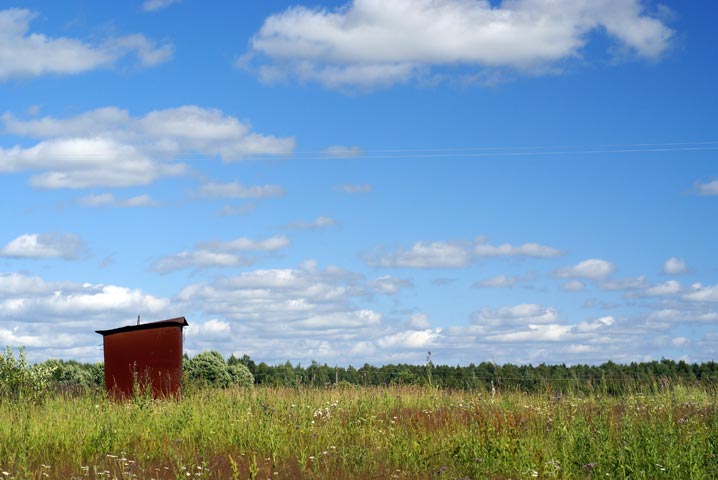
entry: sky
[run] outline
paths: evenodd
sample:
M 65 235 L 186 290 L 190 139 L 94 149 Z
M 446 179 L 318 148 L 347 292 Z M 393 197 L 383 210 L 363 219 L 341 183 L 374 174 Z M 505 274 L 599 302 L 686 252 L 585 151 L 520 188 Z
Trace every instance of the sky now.
M 718 93 L 714 2 L 631 0 L 375 0 L 230 2 L 182 0 L 103 2 L 4 1 L 0 14 L 0 344 L 25 348 L 31 361 L 57 358 L 93 362 L 102 360 L 102 341 L 96 330 L 186 316 L 185 351 L 192 355 L 208 349 L 274 363 L 351 365 L 424 362 L 429 351 L 435 364 L 504 363 L 623 363 L 668 359 L 702 362 L 718 358 Z

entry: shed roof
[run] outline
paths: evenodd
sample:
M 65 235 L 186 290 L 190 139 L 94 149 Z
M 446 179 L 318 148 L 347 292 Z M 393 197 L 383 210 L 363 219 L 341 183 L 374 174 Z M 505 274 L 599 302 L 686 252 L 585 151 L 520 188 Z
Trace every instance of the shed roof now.
M 184 316 L 176 318 L 155 322 L 136 325 L 132 325 L 108 330 L 97 330 L 96 333 L 105 336 L 121 333 L 143 330 L 171 327 L 176 326 L 181 328 L 182 327 L 189 326 Z

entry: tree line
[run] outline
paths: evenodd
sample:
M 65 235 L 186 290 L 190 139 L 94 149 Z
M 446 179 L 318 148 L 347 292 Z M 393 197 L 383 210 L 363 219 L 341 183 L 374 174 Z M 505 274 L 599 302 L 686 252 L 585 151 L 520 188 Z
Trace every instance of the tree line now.
M 351 366 L 332 366 L 314 361 L 306 366 L 289 362 L 275 365 L 254 361 L 247 354 L 239 357 L 233 355 L 226 359 L 217 351 L 182 357 L 185 387 L 223 387 L 260 385 L 294 387 L 325 387 L 419 385 L 445 389 L 500 391 L 549 392 L 552 396 L 567 393 L 604 393 L 610 395 L 664 390 L 676 385 L 690 385 L 718 391 L 718 363 L 712 361 L 701 363 L 690 363 L 665 359 L 658 361 L 624 364 L 609 362 L 598 365 L 549 365 L 545 364 L 531 365 L 498 364 L 487 362 L 462 366 L 434 365 L 429 354 L 424 365 L 394 364 L 378 366 L 366 364 L 358 368 Z M 102 363 L 84 363 L 71 360 L 53 360 L 32 364 L 27 361 L 22 348 L 17 356 L 10 347 L 0 354 L 0 399 L 38 396 L 50 391 L 72 393 L 104 388 L 104 369 Z
M 369 386 L 404 385 L 426 385 L 438 388 L 495 391 L 524 391 L 528 393 L 548 391 L 556 394 L 565 393 L 593 393 L 597 391 L 615 395 L 634 392 L 664 389 L 676 384 L 691 385 L 701 385 L 711 389 L 718 387 L 718 362 L 693 363 L 664 359 L 658 361 L 624 364 L 618 364 L 610 361 L 599 365 L 549 365 L 545 364 L 531 365 L 498 364 L 487 362 L 462 366 L 434 365 L 429 355 L 424 365 L 401 364 L 377 366 L 365 364 L 361 368 L 332 366 L 314 361 L 306 367 L 300 364 L 294 365 L 290 362 L 277 365 L 269 365 L 264 362 L 256 363 L 248 356 L 236 357 L 232 355 L 228 360 L 228 364 L 244 364 L 253 375 L 256 384 L 280 386 L 297 386 L 301 385 L 320 386 L 345 385 Z

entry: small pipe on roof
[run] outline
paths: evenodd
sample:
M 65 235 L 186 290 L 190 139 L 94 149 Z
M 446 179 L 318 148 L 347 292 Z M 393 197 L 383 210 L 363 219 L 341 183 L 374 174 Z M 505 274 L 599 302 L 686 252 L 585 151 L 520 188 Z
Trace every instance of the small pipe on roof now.
M 140 315 L 138 315 L 137 320 L 137 325 L 140 325 Z

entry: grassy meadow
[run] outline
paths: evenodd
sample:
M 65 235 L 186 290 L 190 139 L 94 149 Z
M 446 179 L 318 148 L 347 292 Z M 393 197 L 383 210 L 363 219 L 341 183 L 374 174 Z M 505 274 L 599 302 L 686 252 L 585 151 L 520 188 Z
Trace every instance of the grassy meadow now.
M 39 403 L 0 402 L 0 475 L 6 479 L 335 479 L 358 478 L 409 479 L 634 478 L 639 479 L 718 479 L 718 416 L 715 393 L 695 388 L 676 386 L 653 393 L 618 396 L 527 394 L 519 392 L 450 391 L 427 387 L 352 387 L 340 388 L 302 388 L 272 387 L 204 389 L 186 392 L 181 400 L 154 400 L 142 396 L 126 402 L 114 402 L 99 394 L 52 396 Z

